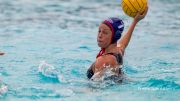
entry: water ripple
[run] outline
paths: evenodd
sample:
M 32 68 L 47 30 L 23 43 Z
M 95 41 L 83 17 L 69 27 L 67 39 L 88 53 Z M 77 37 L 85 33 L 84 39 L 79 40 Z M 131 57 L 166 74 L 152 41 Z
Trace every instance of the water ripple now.
M 147 81 L 147 83 L 148 83 L 150 87 L 154 87 L 165 88 L 174 89 L 172 90 L 176 89 L 180 89 L 180 85 L 176 83 L 173 81 L 168 81 L 161 79 L 155 79 L 153 78 Z

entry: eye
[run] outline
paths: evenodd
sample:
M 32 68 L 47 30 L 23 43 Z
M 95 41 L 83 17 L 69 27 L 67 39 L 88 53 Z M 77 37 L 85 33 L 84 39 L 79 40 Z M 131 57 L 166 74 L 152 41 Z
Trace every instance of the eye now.
M 98 32 L 99 33 L 102 31 L 99 29 Z
M 105 31 L 103 33 L 107 35 L 109 33 Z

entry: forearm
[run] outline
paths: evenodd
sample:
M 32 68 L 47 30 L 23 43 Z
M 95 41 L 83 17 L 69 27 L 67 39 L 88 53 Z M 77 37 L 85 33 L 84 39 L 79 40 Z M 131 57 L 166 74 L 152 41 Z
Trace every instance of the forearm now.
M 127 31 L 122 37 L 118 43 L 118 45 L 124 49 L 126 48 L 130 40 L 135 27 L 138 21 L 134 19 Z

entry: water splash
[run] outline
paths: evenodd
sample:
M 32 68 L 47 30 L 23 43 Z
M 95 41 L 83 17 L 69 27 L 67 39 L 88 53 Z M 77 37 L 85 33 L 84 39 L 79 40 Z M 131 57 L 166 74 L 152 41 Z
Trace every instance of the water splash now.
M 119 76 L 121 75 L 119 75 L 115 72 L 113 72 L 118 70 L 118 72 L 121 67 L 122 69 L 122 66 L 118 66 L 115 68 L 110 67 L 110 65 L 106 66 L 104 64 L 104 69 L 101 71 L 94 74 L 90 80 L 91 80 L 90 85 L 90 86 L 94 88 L 98 88 L 102 89 L 100 88 L 105 88 L 118 83 L 122 83 L 123 77 L 123 75 Z
M 110 67 L 110 65 L 105 66 L 107 65 L 102 66 L 105 68 L 101 71 L 96 73 L 92 76 L 91 80 L 96 81 L 103 81 L 110 77 L 114 76 L 118 76 L 118 74 L 113 71 L 119 71 L 120 68 L 122 68 L 122 66 L 118 67 L 120 66 L 118 66 L 115 68 Z
M 54 78 L 58 78 L 58 74 L 57 76 L 58 72 L 55 68 L 55 67 L 49 64 L 44 61 L 42 61 L 39 66 L 38 68 L 38 72 L 43 73 L 41 74 L 47 77 Z
M 44 61 L 43 61 L 39 64 L 38 71 L 38 72 L 42 74 L 43 76 L 55 79 L 58 79 L 59 83 L 60 82 L 66 83 L 67 81 L 62 74 L 61 71 L 56 68 L 52 65 L 47 63 Z
M 1 81 L 0 82 L 0 95 L 6 94 L 8 91 L 8 86 Z

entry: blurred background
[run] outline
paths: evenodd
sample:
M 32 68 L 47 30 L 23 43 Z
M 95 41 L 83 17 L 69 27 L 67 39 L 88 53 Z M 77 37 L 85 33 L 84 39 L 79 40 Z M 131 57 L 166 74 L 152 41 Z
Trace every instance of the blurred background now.
M 149 10 L 145 19 L 138 23 L 124 57 L 124 65 L 123 70 L 127 79 L 121 84 L 115 84 L 110 82 L 106 83 L 95 83 L 87 80 L 86 75 L 86 71 L 94 60 L 99 50 L 99 48 L 96 43 L 96 38 L 99 24 L 106 18 L 115 16 L 123 19 L 125 26 L 125 32 L 133 19 L 123 13 L 121 6 L 121 0 L 0 0 L 0 52 L 4 52 L 5 56 L 0 56 L 0 100 L 5 101 L 26 101 L 37 100 L 52 101 L 56 100 L 93 101 L 110 101 L 114 100 L 117 101 L 121 100 L 126 101 L 145 101 L 178 101 L 180 90 L 180 9 L 180 0 L 149 0 Z M 41 68 L 42 65 L 47 68 Z

